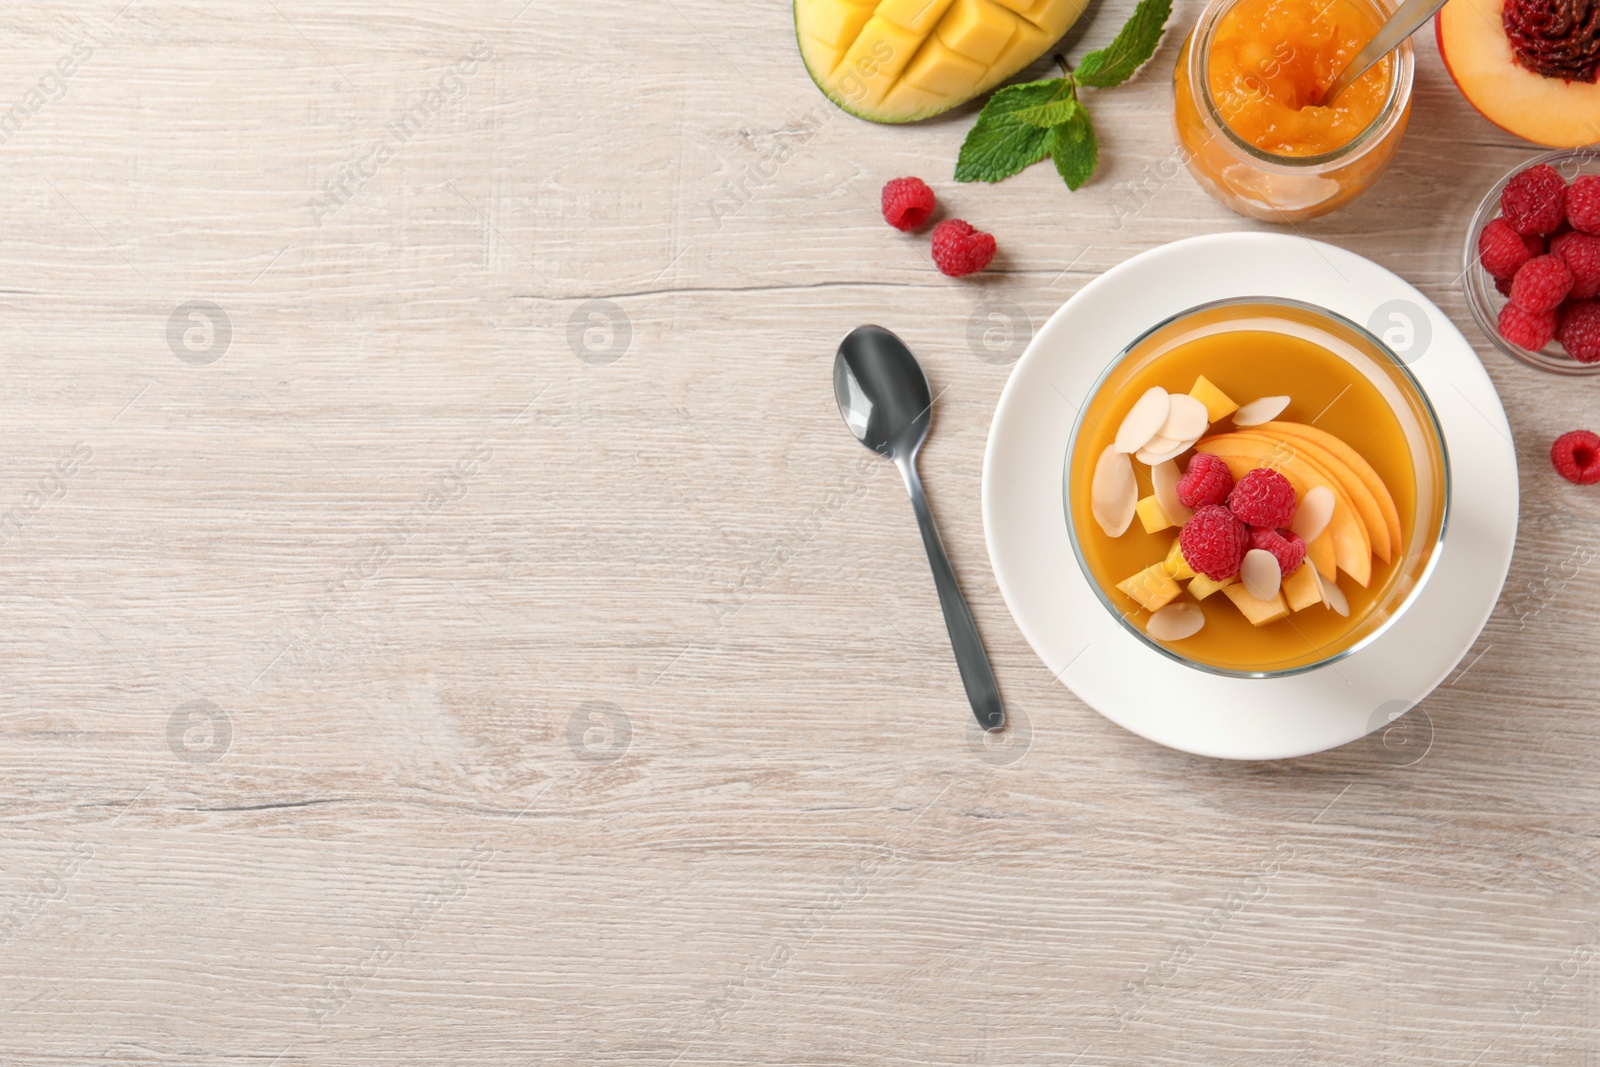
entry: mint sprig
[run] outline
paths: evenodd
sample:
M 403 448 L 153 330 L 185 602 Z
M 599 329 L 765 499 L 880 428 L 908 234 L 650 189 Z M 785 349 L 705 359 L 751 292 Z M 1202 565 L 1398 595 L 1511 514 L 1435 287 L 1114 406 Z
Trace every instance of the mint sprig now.
M 1097 141 L 1086 109 L 1076 94 L 1079 87 L 1109 88 L 1127 80 L 1154 52 L 1171 12 L 1171 0 L 1142 0 L 1109 46 L 1087 53 L 1075 71 L 1065 71 L 1063 77 L 1003 87 L 990 97 L 960 149 L 954 177 L 958 181 L 998 182 L 1050 156 L 1069 189 L 1076 190 L 1091 178 L 1098 160 Z

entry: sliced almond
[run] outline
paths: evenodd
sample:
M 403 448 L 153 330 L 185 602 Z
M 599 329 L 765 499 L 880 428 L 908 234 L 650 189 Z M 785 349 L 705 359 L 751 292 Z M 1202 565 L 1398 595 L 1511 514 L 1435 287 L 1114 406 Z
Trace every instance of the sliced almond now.
M 1209 426 L 1209 413 L 1204 403 L 1192 396 L 1185 394 L 1172 394 L 1169 399 L 1169 415 L 1157 433 L 1176 441 L 1196 439 L 1204 435 Z
M 1197 604 L 1177 603 L 1164 607 L 1152 614 L 1146 623 L 1146 632 L 1154 639 L 1166 642 L 1183 640 L 1199 632 L 1205 624 L 1205 614 Z
M 1271 601 L 1277 594 L 1281 584 L 1282 574 L 1280 565 L 1274 554 L 1262 549 L 1252 549 L 1246 553 L 1240 569 L 1240 578 L 1250 594 L 1260 601 Z
M 1332 490 L 1326 486 L 1316 486 L 1309 489 L 1298 505 L 1291 526 L 1292 531 L 1300 536 L 1308 544 L 1319 536 L 1326 528 L 1334 511 L 1336 499 Z
M 1111 445 L 1102 452 L 1096 466 L 1091 487 L 1091 510 L 1096 520 L 1109 537 L 1121 537 L 1134 518 L 1138 495 L 1137 484 L 1131 460 Z
M 1159 386 L 1148 389 L 1133 406 L 1123 420 L 1116 434 L 1114 445 L 1116 451 L 1127 454 L 1135 453 L 1145 446 L 1158 432 L 1170 414 L 1169 393 Z
M 1233 421 L 1238 426 L 1252 426 L 1271 421 L 1284 411 L 1292 399 L 1287 396 L 1271 396 L 1255 400 L 1240 407 L 1233 415 Z
M 1182 476 L 1174 460 L 1168 460 L 1152 466 L 1151 473 L 1153 492 L 1164 514 L 1176 525 L 1181 526 L 1192 517 L 1192 510 L 1183 505 L 1177 494 L 1176 487 Z
M 1318 575 L 1318 580 L 1321 587 L 1323 603 L 1342 617 L 1349 617 L 1350 609 L 1347 597 L 1339 587 L 1335 581 L 1327 580 Z
M 1175 441 L 1158 434 L 1147 446 L 1137 452 L 1136 458 L 1150 466 L 1154 466 L 1175 459 L 1193 447 L 1197 443 L 1197 439 Z

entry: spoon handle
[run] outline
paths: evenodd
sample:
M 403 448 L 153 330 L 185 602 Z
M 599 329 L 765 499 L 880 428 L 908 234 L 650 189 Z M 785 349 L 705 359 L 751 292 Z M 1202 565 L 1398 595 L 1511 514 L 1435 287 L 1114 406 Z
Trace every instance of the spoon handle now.
M 929 560 L 958 667 L 969 701 L 980 725 L 986 730 L 996 730 L 1004 726 L 1005 714 L 997 683 L 973 617 L 961 591 L 928 505 L 913 455 L 903 462 L 896 459 L 908 489 Z
M 1325 107 L 1369 69 L 1418 30 L 1443 6 L 1445 0 L 1404 0 L 1373 37 L 1359 52 L 1322 95 L 1320 104 Z

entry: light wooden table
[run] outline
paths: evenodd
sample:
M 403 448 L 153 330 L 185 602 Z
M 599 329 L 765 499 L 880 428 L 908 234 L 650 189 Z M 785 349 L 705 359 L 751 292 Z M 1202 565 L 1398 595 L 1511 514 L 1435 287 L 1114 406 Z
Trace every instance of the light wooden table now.
M 1102 720 L 1051 679 L 1016 631 L 989 573 L 978 508 L 982 446 L 1009 364 L 967 337 L 978 307 L 1009 300 L 1033 328 L 1095 274 L 1180 235 L 1254 228 L 1169 171 L 1169 74 L 1193 1 L 1143 77 L 1091 101 L 1105 160 L 1093 184 L 1069 195 L 1047 165 L 993 188 L 946 180 L 974 109 L 914 128 L 878 128 L 833 111 L 802 72 L 784 2 L 396 3 L 73 1 L 5 13 L 3 108 L 22 107 L 3 145 L 0 477 L 0 1063 L 319 1064 L 1593 1064 L 1597 1062 L 1597 524 L 1600 496 L 1554 479 L 1542 454 L 1557 432 L 1595 422 L 1596 385 L 1547 378 L 1483 350 L 1522 452 L 1523 534 L 1503 603 L 1463 667 L 1418 712 L 1399 756 L 1372 740 L 1287 764 L 1224 764 L 1159 749 Z M 1415 118 L 1393 169 L 1362 202 L 1302 230 L 1375 259 L 1422 287 L 1475 339 L 1455 278 L 1465 224 L 1484 188 L 1532 150 L 1477 118 L 1447 81 L 1430 36 L 1420 39 Z M 829 393 L 836 340 L 864 320 L 901 330 L 942 392 L 923 475 L 1017 724 L 997 747 L 974 734 L 903 487 L 847 436 Z M 955 285 L 877 216 L 879 184 L 907 172 L 931 179 L 950 210 L 997 234 L 1004 251 L 989 274 Z M 1105 1 L 1078 50 L 1106 39 L 1131 5 Z

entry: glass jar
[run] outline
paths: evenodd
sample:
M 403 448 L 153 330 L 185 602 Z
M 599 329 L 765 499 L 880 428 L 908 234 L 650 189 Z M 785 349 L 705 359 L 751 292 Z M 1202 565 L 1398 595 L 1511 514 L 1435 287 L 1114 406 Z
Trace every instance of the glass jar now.
M 1175 126 L 1180 149 L 1193 177 L 1212 196 L 1240 214 L 1272 222 L 1294 222 L 1325 214 L 1353 199 L 1374 183 L 1392 158 L 1409 117 L 1415 56 L 1409 39 L 1387 60 L 1388 92 L 1371 123 L 1339 147 L 1313 155 L 1283 155 L 1265 151 L 1241 137 L 1227 122 L 1213 94 L 1209 66 L 1214 36 L 1222 19 L 1240 0 L 1212 0 L 1181 49 L 1175 72 Z M 1380 24 L 1389 10 L 1373 0 L 1350 0 L 1372 11 Z M 1320 0 L 1305 0 L 1308 9 Z

